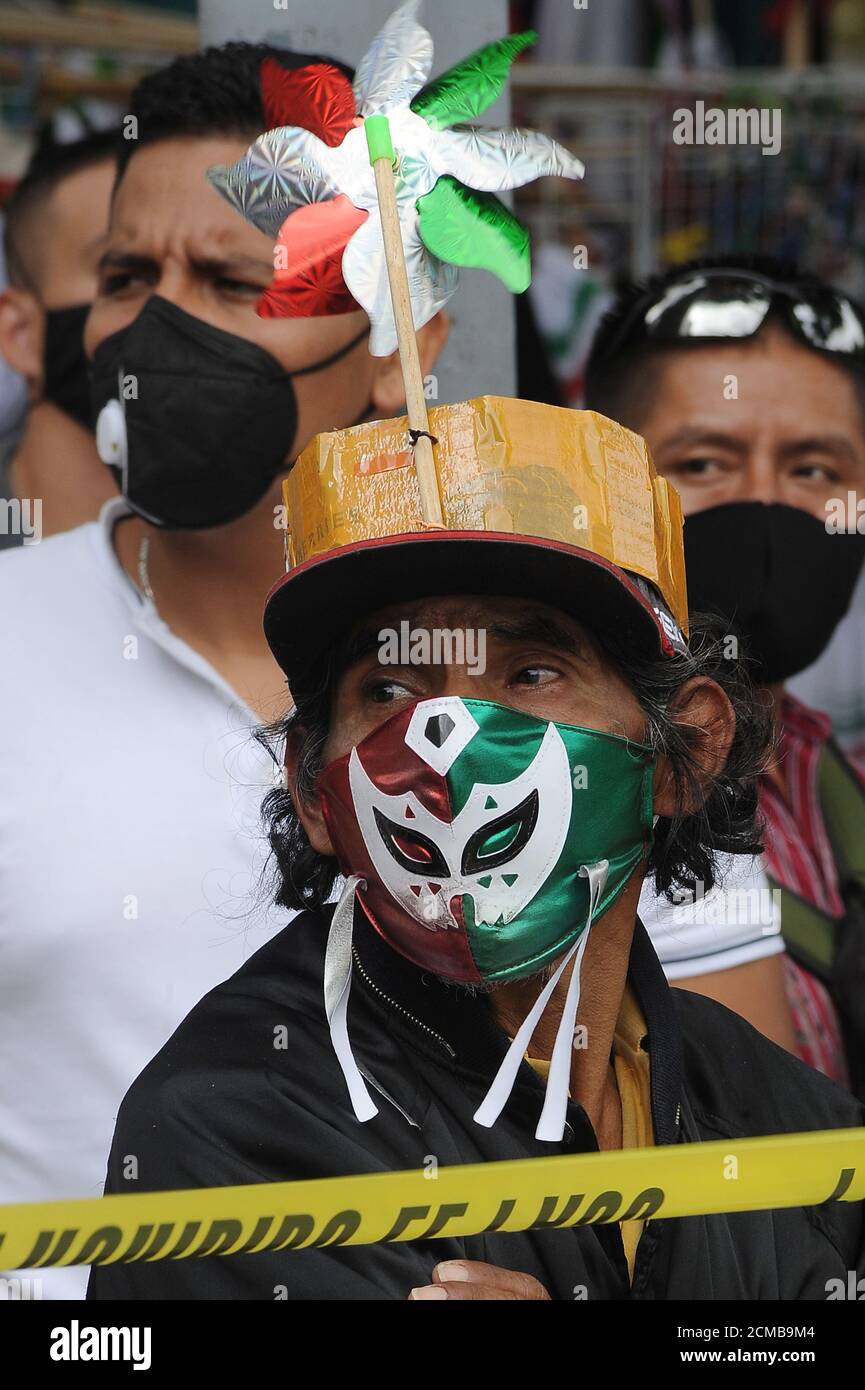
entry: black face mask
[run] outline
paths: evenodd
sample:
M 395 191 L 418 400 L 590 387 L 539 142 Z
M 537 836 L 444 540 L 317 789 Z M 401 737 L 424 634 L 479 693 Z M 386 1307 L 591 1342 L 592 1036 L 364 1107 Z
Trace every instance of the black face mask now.
M 43 397 L 56 405 L 88 430 L 92 429 L 88 367 L 83 344 L 84 326 L 90 310 L 90 304 L 81 304 L 67 308 L 46 310 L 44 322 L 44 368 Z
M 289 375 L 269 353 L 247 340 L 202 322 L 159 296 L 153 294 L 132 324 L 105 340 L 95 352 L 91 368 L 91 395 L 100 456 L 112 468 L 132 509 L 153 524 L 174 529 L 203 529 L 227 524 L 246 514 L 262 499 L 293 453 L 299 411 L 292 378 L 323 369 L 346 355 L 368 335 L 368 327 L 328 358 Z
M 718 613 L 744 641 L 744 654 L 757 662 L 751 673 L 760 684 L 779 684 L 811 665 L 827 646 L 836 626 L 847 611 L 865 556 L 865 535 L 828 533 L 824 522 L 801 510 L 784 505 L 748 501 L 715 507 L 687 516 L 683 530 L 690 611 Z

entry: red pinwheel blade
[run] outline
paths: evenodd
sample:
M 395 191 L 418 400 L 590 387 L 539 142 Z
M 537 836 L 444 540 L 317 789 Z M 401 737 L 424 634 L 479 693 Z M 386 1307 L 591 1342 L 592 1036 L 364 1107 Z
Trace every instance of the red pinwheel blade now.
M 274 259 L 276 268 L 274 278 L 256 305 L 261 317 L 307 317 L 347 313 L 359 307 L 347 289 L 342 276 L 342 257 L 346 244 L 368 214 L 354 205 L 345 194 L 322 203 L 311 204 L 292 213 L 283 224 L 275 248 Z
M 356 117 L 355 99 L 350 81 L 338 68 L 325 63 L 310 64 L 300 68 L 287 69 L 271 57 L 262 61 L 260 73 L 262 94 L 268 130 L 283 126 L 298 126 L 306 128 L 330 146 L 338 146 L 352 127 Z

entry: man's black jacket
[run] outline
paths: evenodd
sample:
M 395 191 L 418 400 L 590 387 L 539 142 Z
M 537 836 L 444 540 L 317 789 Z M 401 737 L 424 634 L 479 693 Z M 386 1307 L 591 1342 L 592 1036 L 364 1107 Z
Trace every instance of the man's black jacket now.
M 481 1128 L 472 1118 L 508 1045 L 484 998 L 441 984 L 396 955 L 357 914 L 349 1028 L 356 1059 L 389 1096 L 375 1094 L 380 1114 L 364 1125 L 355 1120 L 329 1036 L 321 997 L 327 918 L 307 912 L 294 920 L 229 980 L 204 998 L 133 1085 L 119 1113 L 105 1191 L 118 1193 L 277 1181 L 421 1168 L 431 1155 L 442 1165 L 597 1150 L 595 1135 L 581 1106 L 570 1102 L 565 1142 L 556 1146 L 534 1139 L 544 1088 L 525 1062 L 507 1107 L 493 1129 Z M 828 1282 L 863 1267 L 863 1203 L 834 1202 L 818 1207 L 649 1221 L 640 1243 L 631 1287 L 618 1224 L 387 1244 L 105 1265 L 93 1269 L 89 1297 L 111 1299 L 405 1299 L 413 1286 L 427 1284 L 436 1262 L 462 1256 L 533 1274 L 555 1299 L 826 1299 Z M 655 1143 L 664 1144 L 863 1125 L 863 1109 L 850 1095 L 759 1035 L 738 1016 L 704 997 L 669 989 L 648 937 L 638 922 L 628 975 L 647 1022 Z M 123 1177 L 129 1155 L 138 1158 L 137 1181 Z

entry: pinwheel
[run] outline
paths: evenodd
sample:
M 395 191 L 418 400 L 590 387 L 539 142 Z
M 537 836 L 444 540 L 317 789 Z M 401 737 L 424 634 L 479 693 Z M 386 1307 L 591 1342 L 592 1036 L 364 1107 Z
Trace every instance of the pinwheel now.
M 527 32 L 488 44 L 430 83 L 433 52 L 431 36 L 418 21 L 420 0 L 408 0 L 391 15 L 361 61 L 353 85 L 338 67 L 323 62 L 291 70 L 270 59 L 263 64 L 262 85 L 270 127 L 234 165 L 213 167 L 209 176 L 215 187 L 258 228 L 275 239 L 275 278 L 260 302 L 259 313 L 276 316 L 336 313 L 360 304 L 371 321 L 370 350 L 376 355 L 389 355 L 397 346 L 375 173 L 371 164 L 364 127 L 370 117 L 386 117 L 396 155 L 393 181 L 414 325 L 420 328 L 448 301 L 456 287 L 459 267 L 482 267 L 498 275 L 513 292 L 525 290 L 532 279 L 528 231 L 496 195 L 548 175 L 582 178 L 583 163 L 546 135 L 522 129 L 494 129 L 470 125 L 501 93 L 512 62 L 537 36 Z M 294 124 L 278 123 L 290 112 Z

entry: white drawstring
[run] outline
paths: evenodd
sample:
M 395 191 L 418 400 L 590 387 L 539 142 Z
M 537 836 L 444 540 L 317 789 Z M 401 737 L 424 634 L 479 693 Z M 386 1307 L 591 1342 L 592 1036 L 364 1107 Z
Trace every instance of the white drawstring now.
M 606 881 L 609 867 L 608 860 L 594 865 L 581 867 L 580 874 L 588 877 L 590 885 L 590 901 L 586 927 L 579 941 L 564 1008 L 554 1045 L 543 1110 L 536 1131 L 536 1138 L 559 1143 L 563 1137 L 570 1082 L 570 1073 L 577 1014 L 580 999 L 582 963 L 595 911 Z
M 324 998 L 332 1045 L 346 1082 L 355 1115 L 363 1123 L 379 1113 L 372 1099 L 352 1053 L 347 1026 L 347 1010 L 352 978 L 352 943 L 355 896 L 357 887 L 366 883 L 360 875 L 348 876 L 334 912 L 328 936 L 324 972 Z
M 563 1137 L 569 1089 L 571 1053 L 580 993 L 580 971 L 594 915 L 608 875 L 609 861 L 602 860 L 595 864 L 582 866 L 579 873 L 590 880 L 590 900 L 585 930 L 567 953 L 546 985 L 515 1036 L 484 1100 L 474 1116 L 475 1122 L 487 1128 L 495 1124 L 510 1096 L 522 1061 L 538 1023 L 564 971 L 573 958 L 574 965 L 555 1042 L 542 1113 L 536 1131 L 536 1138 L 559 1143 Z
M 495 1124 L 511 1094 L 516 1077 L 535 1030 L 565 969 L 573 959 L 574 964 L 553 1051 L 543 1107 L 536 1131 L 536 1138 L 557 1143 L 563 1138 L 570 1081 L 571 1054 L 580 996 L 580 974 L 591 926 L 609 872 L 608 860 L 580 867 L 580 874 L 590 880 L 590 901 L 585 929 L 555 970 L 512 1041 L 485 1098 L 473 1119 L 486 1128 Z M 324 973 L 324 998 L 332 1045 L 346 1082 L 354 1112 L 358 1120 L 364 1123 L 379 1113 L 353 1055 L 348 1034 L 347 1013 L 352 974 L 352 938 L 356 889 L 365 883 L 360 875 L 348 876 L 333 915 L 328 936 Z

